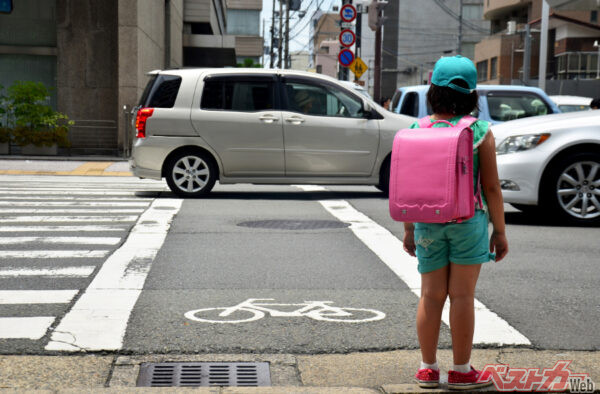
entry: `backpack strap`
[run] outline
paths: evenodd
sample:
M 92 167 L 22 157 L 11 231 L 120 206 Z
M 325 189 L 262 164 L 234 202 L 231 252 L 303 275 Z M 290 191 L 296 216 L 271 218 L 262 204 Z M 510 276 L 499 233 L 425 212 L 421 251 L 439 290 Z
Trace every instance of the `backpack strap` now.
M 467 115 L 463 117 L 462 117 L 456 125 L 456 127 L 459 127 L 466 128 L 470 126 L 476 121 L 479 120 L 473 116 Z
M 478 170 L 477 177 L 477 181 L 475 193 L 475 200 L 480 209 L 483 209 L 483 203 L 481 189 L 481 172 L 479 168 Z M 474 122 L 478 120 L 478 119 L 470 115 L 466 115 L 458 122 L 456 126 L 464 128 L 470 127 Z
M 431 127 L 433 123 L 430 118 L 429 116 L 425 116 L 425 117 L 418 119 L 418 122 L 419 128 L 427 128 Z

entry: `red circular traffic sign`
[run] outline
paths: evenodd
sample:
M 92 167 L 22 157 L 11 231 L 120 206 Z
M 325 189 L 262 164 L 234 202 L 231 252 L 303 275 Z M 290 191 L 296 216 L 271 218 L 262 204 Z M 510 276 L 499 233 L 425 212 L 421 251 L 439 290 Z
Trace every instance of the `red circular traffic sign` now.
M 341 31 L 339 37 L 339 41 L 341 45 L 346 47 L 350 47 L 354 44 L 356 40 L 356 36 L 354 32 L 350 29 L 346 29 Z
M 357 15 L 357 11 L 355 7 L 351 4 L 347 4 L 341 7 L 340 14 L 342 21 L 347 22 L 351 22 L 355 20 Z
M 353 63 L 355 59 L 354 54 L 351 50 L 347 49 L 342 49 L 344 50 L 341 50 L 338 56 L 338 60 L 341 65 L 345 67 L 349 66 Z

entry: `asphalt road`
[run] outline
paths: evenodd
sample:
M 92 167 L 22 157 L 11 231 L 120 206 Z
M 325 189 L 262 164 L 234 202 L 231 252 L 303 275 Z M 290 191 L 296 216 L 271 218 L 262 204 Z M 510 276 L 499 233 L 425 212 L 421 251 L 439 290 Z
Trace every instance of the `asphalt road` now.
M 163 183 L 123 178 L 63 178 L 30 176 L 26 177 L 4 177 L 0 198 L 1 251 L 81 250 L 96 251 L 88 256 L 62 257 L 3 255 L 0 276 L 0 292 L 18 290 L 77 290 L 71 298 L 55 303 L 10 303 L 11 292 L 0 306 L 0 318 L 54 317 L 40 338 L 0 338 L 0 354 L 50 353 L 64 342 L 64 332 L 78 336 L 65 329 L 93 293 L 115 295 L 104 307 L 125 312 L 124 300 L 133 300 L 131 314 L 124 315 L 122 337 L 108 345 L 94 344 L 96 350 L 116 350 L 138 354 L 203 352 L 218 353 L 333 353 L 418 348 L 414 319 L 418 299 L 412 283 L 415 267 L 395 242 L 402 239 L 402 225 L 389 219 L 386 201 L 374 187 L 328 187 L 324 190 L 308 191 L 289 186 L 218 185 L 208 198 L 180 200 L 166 190 Z M 600 320 L 599 279 L 600 228 L 563 227 L 552 222 L 550 214 L 544 220 L 530 217 L 508 207 L 507 216 L 510 253 L 503 262 L 484 265 L 476 296 L 486 310 L 478 329 L 506 324 L 529 341 L 528 347 L 539 349 L 596 350 L 600 347 L 596 326 Z M 104 203 L 93 213 L 65 213 L 66 205 L 57 205 L 55 213 L 34 213 L 6 211 L 13 202 Z M 57 230 L 33 228 L 39 226 L 113 226 L 113 230 L 71 232 L 68 236 L 87 237 L 83 244 L 64 239 L 58 245 L 47 240 L 64 234 Z M 93 267 L 88 275 L 23 275 L 20 270 Z M 151 238 L 130 246 L 136 236 L 159 231 L 152 230 L 170 213 L 175 215 L 164 240 Z M 252 313 L 247 307 L 226 317 L 217 315 L 223 310 L 197 310 L 232 306 L 256 298 L 259 310 Z M 155 247 L 157 255 L 132 257 L 127 265 L 117 258 L 128 250 L 151 251 Z M 450 347 L 449 328 L 442 324 L 440 347 Z M 476 347 L 502 346 L 500 337 L 480 341 Z M 366 215 L 366 219 L 339 220 L 340 214 Z M 110 244 L 96 245 L 89 238 L 112 238 Z M 15 237 L 36 238 L 24 243 L 6 241 Z M 45 216 L 72 218 L 80 215 L 79 222 L 66 221 Z M 253 320 L 236 323 L 207 322 L 218 320 Z M 10 231 L 10 227 L 31 227 L 30 231 Z M 131 209 L 117 214 L 107 209 Z M 346 319 L 366 320 L 352 323 Z

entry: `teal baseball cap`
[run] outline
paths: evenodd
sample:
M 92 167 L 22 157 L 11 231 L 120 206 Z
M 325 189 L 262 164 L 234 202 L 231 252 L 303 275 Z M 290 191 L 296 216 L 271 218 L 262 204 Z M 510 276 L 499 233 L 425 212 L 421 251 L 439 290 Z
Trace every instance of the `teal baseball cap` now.
M 469 94 L 473 92 L 476 87 L 477 77 L 477 71 L 473 62 L 468 58 L 458 55 L 451 57 L 441 57 L 436 63 L 433 71 L 431 83 L 439 86 L 452 88 L 452 89 L 465 94 Z M 469 89 L 453 84 L 452 81 L 456 79 L 464 81 L 467 85 Z

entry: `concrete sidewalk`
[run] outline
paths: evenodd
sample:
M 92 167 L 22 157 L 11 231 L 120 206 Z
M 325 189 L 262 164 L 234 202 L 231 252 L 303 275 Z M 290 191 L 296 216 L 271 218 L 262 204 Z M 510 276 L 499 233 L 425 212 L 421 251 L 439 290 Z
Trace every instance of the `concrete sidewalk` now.
M 80 392 L 84 391 L 133 392 L 149 390 L 135 387 L 141 362 L 266 362 L 270 363 L 271 387 L 248 388 L 205 388 L 195 392 L 206 393 L 378 393 L 447 392 L 446 385 L 442 384 L 439 389 L 431 390 L 420 389 L 412 380 L 420 359 L 420 352 L 416 350 L 398 350 L 398 351 L 325 355 L 255 354 L 126 355 L 82 354 L 47 356 L 0 356 L 0 388 L 4 390 L 48 390 L 54 392 Z M 587 373 L 594 382 L 600 382 L 600 353 L 583 351 L 545 351 L 517 348 L 477 349 L 473 350 L 472 363 L 478 368 L 482 368 L 487 364 L 507 364 L 513 368 L 552 368 L 558 360 L 573 360 L 569 370 L 575 373 Z M 451 361 L 451 350 L 446 349 L 439 352 L 439 360 L 443 376 Z M 152 389 L 168 392 L 175 389 Z
M 87 175 L 100 176 L 132 176 L 127 160 L 120 158 L 61 158 L 59 157 L 50 159 L 38 157 L 32 158 L 21 157 L 17 158 L 8 156 L 9 157 L 0 157 L 0 175 L 48 175 L 83 176 Z

